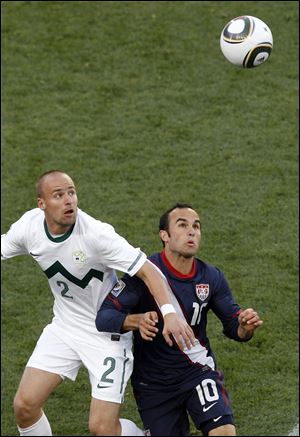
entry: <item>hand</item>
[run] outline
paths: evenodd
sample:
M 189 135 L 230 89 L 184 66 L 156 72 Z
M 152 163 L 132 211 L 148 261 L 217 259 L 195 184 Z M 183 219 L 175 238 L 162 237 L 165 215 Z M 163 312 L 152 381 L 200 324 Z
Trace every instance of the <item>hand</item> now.
M 158 331 L 159 330 L 155 326 L 158 321 L 158 317 L 156 312 L 155 311 L 151 311 L 143 314 L 141 318 L 140 317 L 139 325 L 138 327 L 142 338 L 147 341 L 153 341 L 153 339 Z
M 263 324 L 263 322 L 257 312 L 251 308 L 247 308 L 249 309 L 243 310 L 241 311 L 238 317 L 239 324 L 238 333 L 239 337 L 242 338 L 248 338 L 252 336 L 255 329 L 259 327 Z
M 188 349 L 195 345 L 195 339 L 193 331 L 186 321 L 176 313 L 169 313 L 164 316 L 164 324 L 163 335 L 168 345 L 171 346 L 174 344 L 171 338 L 171 334 L 174 337 L 180 349 L 180 350 L 184 351 L 185 344 Z

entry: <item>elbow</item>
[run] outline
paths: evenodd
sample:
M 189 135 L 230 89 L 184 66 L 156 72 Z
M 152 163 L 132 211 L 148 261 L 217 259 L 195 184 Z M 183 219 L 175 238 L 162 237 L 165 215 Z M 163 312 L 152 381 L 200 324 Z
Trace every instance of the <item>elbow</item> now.
M 126 316 L 126 314 L 119 313 L 113 310 L 107 310 L 103 311 L 99 310 L 97 314 L 95 322 L 96 328 L 99 332 L 106 332 L 110 333 L 113 332 L 122 333 L 122 327 L 123 321 Z
M 105 321 L 105 319 L 102 314 L 101 312 L 98 312 L 97 316 L 95 321 L 96 329 L 101 332 L 108 332 L 106 328 L 107 328 Z
M 115 319 L 114 315 L 111 311 L 105 310 L 107 311 L 103 311 L 99 310 L 96 317 L 95 323 L 96 327 L 99 332 L 114 332 L 115 330 Z

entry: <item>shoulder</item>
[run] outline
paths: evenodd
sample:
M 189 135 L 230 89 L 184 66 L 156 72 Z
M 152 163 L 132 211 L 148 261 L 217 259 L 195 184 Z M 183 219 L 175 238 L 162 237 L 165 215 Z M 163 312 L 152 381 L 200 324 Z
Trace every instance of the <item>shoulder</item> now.
M 20 220 L 29 221 L 33 219 L 35 219 L 44 218 L 44 214 L 42 210 L 39 208 L 34 208 L 26 212 L 21 216 Z
M 83 235 L 90 248 L 101 253 L 104 258 L 112 260 L 127 260 L 133 262 L 137 255 L 136 253 L 133 254 L 128 252 L 132 247 L 126 239 L 117 233 L 112 225 L 101 221 L 80 210 L 78 210 L 76 226 L 76 234 Z M 124 251 L 127 251 L 125 254 Z
M 11 225 L 7 233 L 1 235 L 1 249 L 4 259 L 15 256 L 28 253 L 28 248 L 32 240 L 36 235 L 42 228 L 44 217 L 44 213 L 38 208 L 34 209 L 26 212 L 15 222 Z
M 122 279 L 128 287 L 142 288 L 146 290 L 147 290 L 147 286 L 146 286 L 145 282 L 136 275 L 130 276 L 130 275 L 126 273 L 123 277 Z M 147 259 L 152 263 L 160 270 L 162 270 L 161 265 L 161 258 L 159 252 L 148 257 Z
M 152 255 L 148 257 L 148 260 L 152 262 L 154 264 L 158 266 L 159 266 L 159 265 L 162 261 L 160 253 L 156 253 L 152 254 Z
M 78 222 L 79 224 L 92 232 L 102 233 L 104 234 L 109 233 L 113 233 L 115 232 L 113 226 L 100 220 L 93 217 L 87 213 L 82 210 L 78 208 L 77 216 Z
M 42 210 L 38 208 L 33 209 L 26 212 L 14 223 L 12 227 L 27 227 L 27 225 L 32 225 L 36 224 L 36 222 L 45 220 L 44 219 L 44 214 Z
M 201 272 L 206 276 L 208 280 L 213 280 L 217 281 L 221 280 L 224 276 L 224 274 L 222 270 L 217 267 L 198 258 L 196 258 L 197 265 Z

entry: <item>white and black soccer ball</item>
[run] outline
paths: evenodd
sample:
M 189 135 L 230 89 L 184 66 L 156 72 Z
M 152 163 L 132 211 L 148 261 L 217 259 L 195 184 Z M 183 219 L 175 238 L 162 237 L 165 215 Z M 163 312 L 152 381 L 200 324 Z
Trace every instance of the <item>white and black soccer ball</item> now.
M 233 19 L 228 23 L 226 25 L 222 31 L 220 38 L 220 45 L 222 53 L 229 62 L 235 65 L 245 68 L 251 68 L 256 67 L 266 62 L 270 55 L 273 47 L 273 38 L 270 28 L 261 20 L 252 16 L 241 16 Z

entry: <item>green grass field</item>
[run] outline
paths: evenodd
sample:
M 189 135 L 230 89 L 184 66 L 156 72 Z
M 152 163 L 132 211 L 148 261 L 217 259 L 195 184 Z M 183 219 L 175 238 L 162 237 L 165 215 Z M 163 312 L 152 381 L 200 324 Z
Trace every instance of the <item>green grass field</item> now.
M 209 335 L 233 403 L 238 436 L 286 436 L 298 419 L 298 242 L 298 95 L 299 3 L 295 1 L 95 1 L 2 1 L 1 5 L 2 27 L 2 149 L 2 234 L 26 210 L 35 207 L 35 181 L 41 173 L 53 168 L 63 169 L 71 175 L 77 185 L 80 207 L 92 215 L 110 223 L 134 245 L 141 247 L 148 254 L 160 249 L 157 220 L 167 208 L 177 201 L 189 202 L 202 214 L 203 236 L 199 256 L 224 271 L 238 302 L 244 307 L 255 307 L 265 323 L 249 344 L 238 344 L 223 337 L 220 323 L 212 313 L 209 322 Z M 45 276 L 30 257 L 19 257 L 2 263 L 2 325 L 1 436 L 18 436 L 12 407 L 13 397 L 26 362 L 43 328 L 52 319 L 52 297 Z M 273 33 L 274 49 L 267 63 L 255 69 L 243 70 L 228 64 L 219 48 L 220 32 L 229 20 L 243 14 L 258 16 L 268 24 Z M 88 425 L 90 390 L 86 370 L 82 369 L 75 384 L 67 381 L 50 397 L 45 410 L 55 435 L 89 436 Z M 129 386 L 122 415 L 142 425 Z M 200 434 L 192 426 L 192 435 Z

